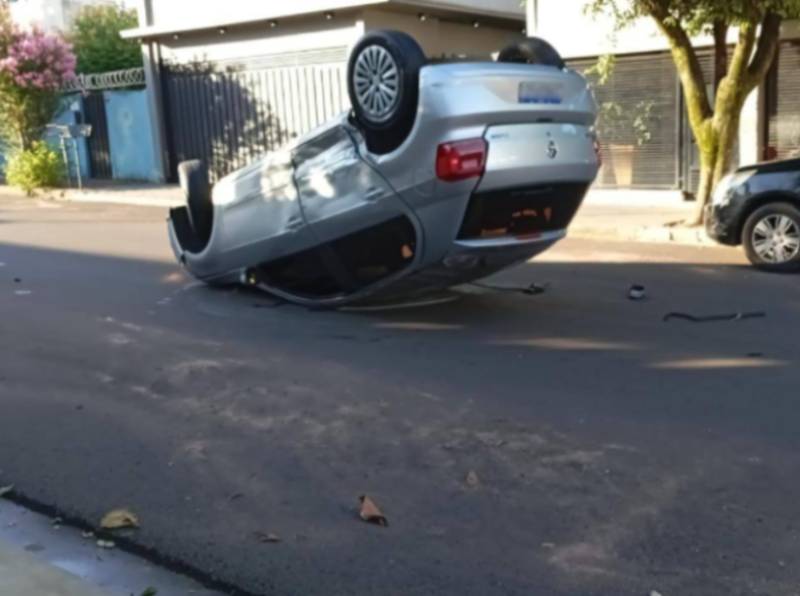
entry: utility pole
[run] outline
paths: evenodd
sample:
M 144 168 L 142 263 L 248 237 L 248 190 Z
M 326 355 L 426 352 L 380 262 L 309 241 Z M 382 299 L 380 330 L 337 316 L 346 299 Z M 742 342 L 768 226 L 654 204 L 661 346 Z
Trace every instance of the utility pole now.
M 538 35 L 539 23 L 538 0 L 526 0 L 526 26 L 527 34 L 529 37 Z

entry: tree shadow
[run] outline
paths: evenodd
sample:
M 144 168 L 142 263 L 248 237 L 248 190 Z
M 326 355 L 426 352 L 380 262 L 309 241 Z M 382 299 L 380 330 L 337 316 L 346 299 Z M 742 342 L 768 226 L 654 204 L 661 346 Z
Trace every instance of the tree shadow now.
M 264 154 L 281 146 L 296 136 L 278 118 L 267 73 L 260 71 L 249 72 L 240 67 L 219 65 L 198 59 L 192 63 L 164 65 L 162 83 L 165 107 L 168 149 L 171 158 L 169 166 L 171 179 L 177 179 L 177 165 L 184 160 L 201 159 L 208 167 L 213 182 L 257 159 Z

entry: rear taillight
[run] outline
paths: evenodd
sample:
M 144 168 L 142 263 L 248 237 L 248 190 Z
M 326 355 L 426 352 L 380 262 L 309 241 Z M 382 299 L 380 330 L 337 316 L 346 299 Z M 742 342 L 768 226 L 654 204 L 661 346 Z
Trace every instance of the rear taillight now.
M 488 149 L 488 145 L 484 139 L 472 139 L 463 141 L 451 142 L 439 145 L 437 152 L 436 165 L 436 172 L 439 179 L 449 182 L 453 182 L 482 176 L 485 170 Z

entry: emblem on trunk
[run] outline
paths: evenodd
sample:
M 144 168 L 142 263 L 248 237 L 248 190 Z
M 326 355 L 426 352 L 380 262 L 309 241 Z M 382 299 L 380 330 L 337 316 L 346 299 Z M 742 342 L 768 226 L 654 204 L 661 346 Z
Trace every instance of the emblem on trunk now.
M 558 149 L 557 145 L 555 141 L 551 140 L 548 145 L 547 154 L 550 159 L 554 159 L 557 157 L 558 153 Z

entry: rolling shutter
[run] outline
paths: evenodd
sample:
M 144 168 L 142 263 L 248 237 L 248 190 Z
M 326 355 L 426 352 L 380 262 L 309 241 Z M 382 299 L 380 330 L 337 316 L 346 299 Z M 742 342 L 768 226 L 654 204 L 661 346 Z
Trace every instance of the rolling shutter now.
M 780 52 L 767 83 L 767 144 L 764 157 L 768 159 L 782 159 L 795 156 L 800 149 L 800 42 L 794 41 L 781 44 Z
M 603 85 L 595 85 L 595 92 L 601 108 L 601 119 L 597 124 L 603 151 L 604 165 L 597 186 L 608 188 L 632 188 L 673 189 L 679 186 L 680 159 L 679 152 L 680 145 L 679 90 L 676 71 L 669 53 L 651 55 L 618 56 L 611 78 Z M 595 60 L 570 61 L 569 66 L 583 73 L 595 64 Z

